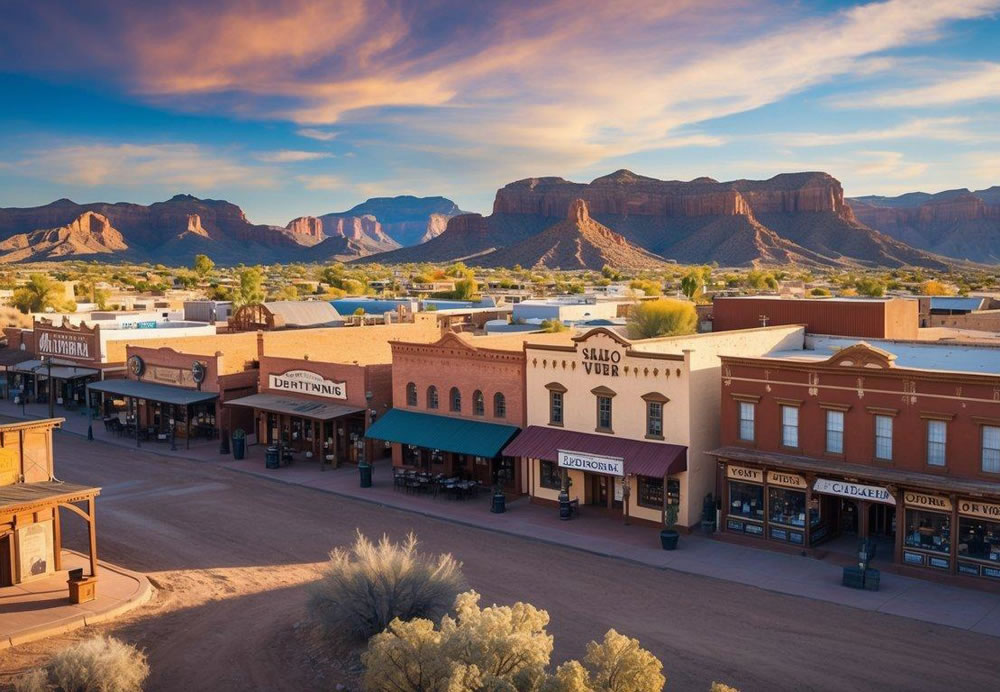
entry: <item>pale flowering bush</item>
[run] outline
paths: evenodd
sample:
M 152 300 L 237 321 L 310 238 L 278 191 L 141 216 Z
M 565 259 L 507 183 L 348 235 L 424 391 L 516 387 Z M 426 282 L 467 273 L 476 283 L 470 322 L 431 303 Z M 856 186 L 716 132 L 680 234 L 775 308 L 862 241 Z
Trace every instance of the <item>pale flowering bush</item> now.
M 45 667 L 30 671 L 14 682 L 15 692 L 140 692 L 149 673 L 149 667 L 144 653 L 133 646 L 114 638 L 96 637 L 72 646 L 57 653 Z

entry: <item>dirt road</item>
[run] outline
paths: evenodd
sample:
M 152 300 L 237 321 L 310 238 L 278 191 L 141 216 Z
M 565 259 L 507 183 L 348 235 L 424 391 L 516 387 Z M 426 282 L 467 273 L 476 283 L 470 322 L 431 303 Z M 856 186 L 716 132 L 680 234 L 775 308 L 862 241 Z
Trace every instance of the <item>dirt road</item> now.
M 210 463 L 185 461 L 91 443 L 60 432 L 56 444 L 58 476 L 65 480 L 103 486 L 98 503 L 100 558 L 148 574 L 161 591 L 150 605 L 102 629 L 146 648 L 152 667 L 151 690 L 322 689 L 351 679 L 340 666 L 341 655 L 306 635 L 305 589 L 330 548 L 350 542 L 357 528 L 372 536 L 386 532 L 397 539 L 412 529 L 428 551 L 449 551 L 464 562 L 466 575 L 485 603 L 525 600 L 549 611 L 556 642 L 554 662 L 582 655 L 585 643 L 612 627 L 635 637 L 663 660 L 670 690 L 707 690 L 712 680 L 723 680 L 744 690 L 992 690 L 1000 673 L 1000 642 L 995 638 L 882 614 L 767 592 L 738 584 L 640 566 L 449 523 L 219 469 Z M 48 653 L 85 634 L 76 634 L 27 645 L 0 657 L 0 670 L 7 674 L 41 660 Z M 64 523 L 69 545 L 83 548 L 81 528 L 68 518 Z

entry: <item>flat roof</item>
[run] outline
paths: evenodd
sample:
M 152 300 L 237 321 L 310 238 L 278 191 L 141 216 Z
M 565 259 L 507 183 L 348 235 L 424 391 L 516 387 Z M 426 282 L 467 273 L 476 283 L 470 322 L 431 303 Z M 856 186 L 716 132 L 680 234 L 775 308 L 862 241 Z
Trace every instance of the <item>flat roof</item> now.
M 4 486 L 0 486 L 0 512 L 9 512 L 43 504 L 47 504 L 60 501 L 75 501 L 100 494 L 100 488 L 78 484 L 59 481 L 44 481 L 33 483 L 18 483 Z
M 850 338 L 807 334 L 804 349 L 772 350 L 763 357 L 798 362 L 823 362 L 842 349 L 863 342 L 895 355 L 894 366 L 902 368 L 951 372 L 960 372 L 1000 376 L 1000 348 L 994 345 L 965 343 L 961 344 Z
M 88 389 L 117 395 L 183 406 L 213 400 L 219 396 L 217 392 L 207 392 L 142 381 L 123 379 L 118 379 L 91 383 L 87 385 Z

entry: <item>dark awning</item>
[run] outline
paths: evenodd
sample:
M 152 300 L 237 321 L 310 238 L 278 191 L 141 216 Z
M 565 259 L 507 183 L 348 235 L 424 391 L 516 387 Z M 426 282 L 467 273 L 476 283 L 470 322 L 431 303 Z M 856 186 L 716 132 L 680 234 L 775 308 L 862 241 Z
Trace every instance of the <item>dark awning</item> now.
M 250 407 L 261 410 L 319 420 L 331 420 L 344 415 L 361 412 L 362 408 L 340 404 L 328 404 L 308 399 L 301 399 L 264 393 L 260 393 L 225 402 L 226 405 Z
M 103 392 L 116 395 L 183 406 L 215 400 L 219 394 L 215 392 L 206 392 L 141 381 L 126 379 L 118 379 L 91 383 L 87 385 L 88 390 Z
M 10 371 L 36 375 L 41 378 L 46 378 L 50 372 L 54 379 L 69 380 L 98 375 L 99 371 L 93 368 L 80 366 L 71 362 L 54 360 L 50 368 L 46 361 L 35 359 L 21 362 L 9 368 Z
M 558 463 L 558 452 L 562 450 L 624 459 L 625 474 L 661 477 L 687 471 L 686 446 L 663 443 L 634 440 L 607 435 L 600 435 L 539 426 L 529 426 L 504 449 L 504 455 L 540 459 Z
M 368 429 L 366 436 L 373 439 L 412 445 L 420 447 L 489 458 L 497 457 L 503 448 L 520 429 L 515 426 L 477 421 L 467 419 L 422 413 L 400 409 L 390 409 Z

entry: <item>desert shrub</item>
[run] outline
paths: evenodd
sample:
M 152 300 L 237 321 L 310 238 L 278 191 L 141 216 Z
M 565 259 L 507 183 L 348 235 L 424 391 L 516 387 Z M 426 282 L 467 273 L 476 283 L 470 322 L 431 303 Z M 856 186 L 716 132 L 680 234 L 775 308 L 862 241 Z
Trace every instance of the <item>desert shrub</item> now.
M 142 684 L 150 673 L 145 654 L 135 647 L 114 638 L 95 637 L 58 652 L 45 667 L 31 671 L 14 682 L 16 692 L 39 692 L 53 690 L 64 692 L 136 692 L 142 690 Z
M 653 301 L 642 302 L 632 308 L 627 326 L 629 337 L 635 339 L 643 339 L 661 336 L 687 334 L 694 333 L 697 325 L 697 314 L 693 303 L 678 300 L 666 299 L 658 299 Z
M 640 648 L 637 641 L 609 630 L 602 643 L 590 642 L 584 663 L 570 660 L 559 666 L 554 675 L 547 672 L 554 640 L 546 631 L 549 618 L 547 612 L 525 603 L 479 608 L 479 594 L 468 592 L 458 596 L 455 603 L 456 617 L 444 616 L 439 629 L 430 620 L 393 621 L 385 631 L 371 638 L 362 659 L 365 670 L 363 688 L 372 692 L 471 692 L 475 690 L 536 690 L 540 692 L 659 692 L 665 684 L 661 662 L 649 652 Z
M 723 683 L 717 682 L 713 682 L 709 692 L 740 692 L 737 688 L 732 687 Z
M 337 548 L 330 553 L 330 559 L 321 578 L 311 589 L 310 606 L 315 616 L 330 634 L 367 638 L 385 629 L 393 619 L 410 620 L 414 618 L 425 618 L 436 621 L 445 614 L 465 585 L 461 564 L 449 554 L 430 556 L 419 553 L 417 539 L 411 532 L 403 543 L 392 543 L 386 535 L 374 544 L 359 532 L 351 549 Z

